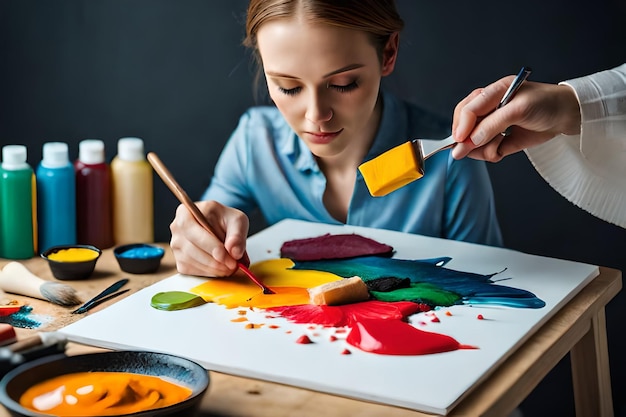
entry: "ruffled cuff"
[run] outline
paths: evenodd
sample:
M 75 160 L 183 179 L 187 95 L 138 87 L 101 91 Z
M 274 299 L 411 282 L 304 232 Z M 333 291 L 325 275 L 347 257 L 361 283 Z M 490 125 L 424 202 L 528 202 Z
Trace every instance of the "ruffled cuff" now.
M 579 135 L 570 136 L 560 135 L 545 143 L 525 150 L 526 154 L 537 171 L 554 189 L 571 202 L 586 211 L 597 217 L 626 229 L 626 182 L 623 169 L 617 169 L 611 164 L 597 164 L 584 157 L 579 150 L 580 139 Z

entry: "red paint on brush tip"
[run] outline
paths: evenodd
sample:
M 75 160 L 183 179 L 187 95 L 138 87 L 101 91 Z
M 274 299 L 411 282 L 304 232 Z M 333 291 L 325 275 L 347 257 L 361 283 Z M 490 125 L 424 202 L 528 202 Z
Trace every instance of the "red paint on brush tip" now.
M 296 341 L 296 343 L 303 344 L 311 344 L 314 342 L 306 335 L 301 335 Z

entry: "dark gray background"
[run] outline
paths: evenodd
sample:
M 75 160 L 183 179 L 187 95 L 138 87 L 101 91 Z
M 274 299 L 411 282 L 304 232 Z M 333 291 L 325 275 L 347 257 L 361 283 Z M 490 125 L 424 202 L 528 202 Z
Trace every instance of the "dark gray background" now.
M 30 164 L 35 166 L 41 158 L 41 145 L 47 141 L 68 141 L 72 160 L 77 157 L 79 140 L 90 138 L 104 139 L 109 160 L 115 155 L 117 139 L 124 136 L 142 136 L 149 151 L 155 151 L 193 198 L 198 198 L 210 179 L 214 163 L 241 113 L 256 102 L 252 83 L 254 67 L 241 43 L 246 2 L 195 0 L 58 0 L 52 1 L 0 0 L 0 144 L 27 144 Z M 450 118 L 455 104 L 475 88 L 518 71 L 523 64 L 533 67 L 532 81 L 558 82 L 625 63 L 626 7 L 622 0 L 600 0 L 584 3 L 559 0 L 444 2 L 403 0 L 398 2 L 407 26 L 401 37 L 401 49 L 397 72 L 384 83 L 399 94 Z M 534 172 L 523 152 L 489 168 L 496 194 L 498 214 L 507 246 L 525 252 L 626 269 L 626 231 L 597 219 L 565 201 Z M 569 361 L 567 356 L 521 406 L 530 417 L 574 415 Z M 625 296 L 621 292 L 606 308 L 613 388 L 617 415 L 626 415 L 626 339 L 623 322 L 626 318 Z M 160 242 L 169 240 L 169 227 L 177 202 L 160 180 L 155 179 L 155 235 Z M 259 219 L 253 219 L 254 230 L 263 226 Z

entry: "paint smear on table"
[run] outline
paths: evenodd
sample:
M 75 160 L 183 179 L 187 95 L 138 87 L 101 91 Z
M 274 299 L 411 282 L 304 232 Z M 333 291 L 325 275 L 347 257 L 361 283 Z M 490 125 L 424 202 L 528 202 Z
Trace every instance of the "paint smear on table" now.
M 26 305 L 21 307 L 19 311 L 9 315 L 4 316 L 0 316 L 0 323 L 6 323 L 18 328 L 35 329 L 43 325 L 53 321 L 53 317 L 51 316 L 32 314 L 33 306 Z

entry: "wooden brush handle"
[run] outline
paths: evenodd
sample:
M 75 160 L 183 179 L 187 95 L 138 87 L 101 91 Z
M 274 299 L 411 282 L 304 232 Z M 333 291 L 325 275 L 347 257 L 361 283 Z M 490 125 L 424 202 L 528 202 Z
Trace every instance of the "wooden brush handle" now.
M 208 232 L 214 236 L 215 235 L 206 219 L 199 209 L 184 190 L 177 182 L 171 173 L 154 152 L 149 152 L 147 158 L 154 169 L 166 185 L 171 190 L 181 203 L 185 205 L 199 224 Z
M 44 299 L 41 293 L 41 285 L 47 282 L 29 271 L 25 266 L 18 262 L 13 261 L 6 264 L 0 272 L 0 289 L 6 292 L 16 294 L 27 296 L 40 299 Z

